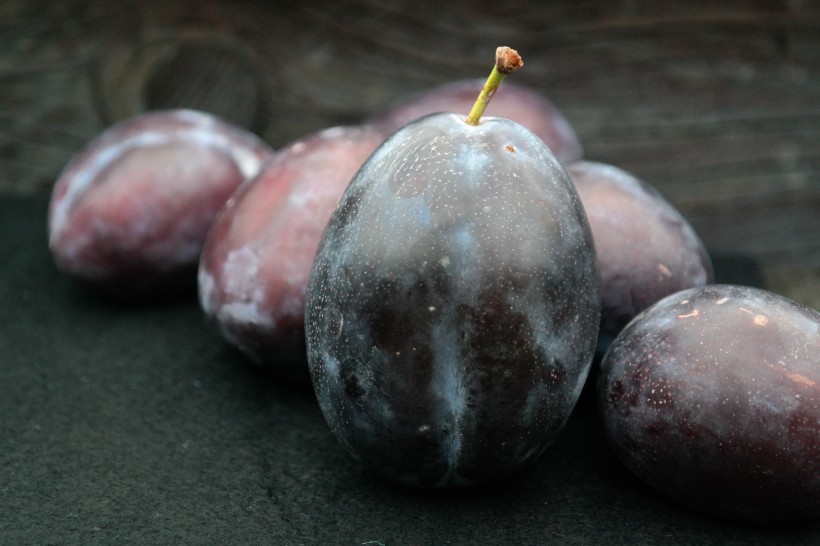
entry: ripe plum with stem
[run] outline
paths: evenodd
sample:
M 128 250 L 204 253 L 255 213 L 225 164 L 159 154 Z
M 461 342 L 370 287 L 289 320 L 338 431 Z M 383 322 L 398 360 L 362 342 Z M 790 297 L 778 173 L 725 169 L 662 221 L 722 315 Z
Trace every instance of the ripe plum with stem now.
M 445 487 L 499 480 L 533 463 L 555 439 L 577 401 L 590 368 L 599 322 L 599 287 L 591 234 L 581 203 L 563 166 L 542 140 L 519 123 L 481 115 L 501 80 L 522 61 L 514 49 L 498 48 L 497 63 L 468 116 L 451 113 L 432 114 L 405 125 L 381 145 L 352 180 L 325 231 L 311 273 L 307 292 L 306 327 L 310 372 L 320 408 L 332 432 L 351 455 L 382 475 L 414 487 Z

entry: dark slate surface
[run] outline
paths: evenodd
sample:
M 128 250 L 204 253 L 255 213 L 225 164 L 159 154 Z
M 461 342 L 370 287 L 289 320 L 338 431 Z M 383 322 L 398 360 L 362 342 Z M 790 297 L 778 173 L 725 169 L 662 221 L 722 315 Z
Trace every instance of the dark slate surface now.
M 0 544 L 338 544 L 342 545 L 501 544 L 820 544 L 820 524 L 761 527 L 717 521 L 682 509 L 641 484 L 612 457 L 603 441 L 590 392 L 586 392 L 564 432 L 534 468 L 509 483 L 478 489 L 430 492 L 413 491 L 385 482 L 362 469 L 339 446 L 326 427 L 310 390 L 281 383 L 255 369 L 221 341 L 205 324 L 193 296 L 160 304 L 124 306 L 90 295 L 66 279 L 53 266 L 46 244 L 46 198 L 0 198 L 0 500 Z M 754 263 L 739 256 L 715 259 L 720 281 L 759 284 Z

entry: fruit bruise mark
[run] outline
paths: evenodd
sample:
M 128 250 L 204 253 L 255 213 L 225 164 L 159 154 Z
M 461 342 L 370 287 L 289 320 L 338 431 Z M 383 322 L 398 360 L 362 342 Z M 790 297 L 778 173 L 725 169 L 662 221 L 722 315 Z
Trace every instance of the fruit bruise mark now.
M 816 385 L 816 382 L 809 378 L 799 373 L 795 372 L 791 372 L 786 374 L 788 378 L 797 383 L 806 385 L 812 387 Z

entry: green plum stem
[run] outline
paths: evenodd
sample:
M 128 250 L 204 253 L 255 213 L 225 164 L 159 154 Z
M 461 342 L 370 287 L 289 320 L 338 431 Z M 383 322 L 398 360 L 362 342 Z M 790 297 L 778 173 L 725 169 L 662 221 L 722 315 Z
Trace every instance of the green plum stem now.
M 466 123 L 473 125 L 478 125 L 481 117 L 493 96 L 506 76 L 522 66 L 523 66 L 523 61 L 517 51 L 508 47 L 499 47 L 496 51 L 496 62 L 478 97 L 466 119 Z

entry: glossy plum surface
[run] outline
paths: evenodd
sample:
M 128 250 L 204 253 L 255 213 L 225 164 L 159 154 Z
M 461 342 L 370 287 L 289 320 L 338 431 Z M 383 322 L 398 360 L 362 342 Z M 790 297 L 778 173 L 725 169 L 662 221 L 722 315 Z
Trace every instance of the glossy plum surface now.
M 553 103 L 535 90 L 519 84 L 506 82 L 494 95 L 486 111 L 486 115 L 509 119 L 525 126 L 543 140 L 562 163 L 567 164 L 580 160 L 583 154 L 583 149 L 575 131 L 566 117 Z M 409 122 L 431 113 L 446 112 L 467 115 L 470 111 L 485 82 L 481 79 L 466 79 L 450 83 L 409 97 L 369 120 L 388 136 Z
M 602 331 L 606 334 L 615 335 L 639 312 L 668 295 L 689 288 L 703 285 L 714 281 L 712 264 L 705 247 L 689 223 L 678 210 L 650 185 L 618 167 L 598 162 L 582 161 L 568 166 L 567 170 L 581 199 L 589 221 L 595 246 L 601 280 Z
M 87 145 L 64 169 L 54 187 L 49 208 L 49 246 L 59 268 L 69 276 L 122 297 L 143 296 L 185 285 L 195 286 L 196 267 L 206 234 L 216 214 L 238 186 L 258 173 L 262 165 L 274 152 L 260 139 L 209 114 L 190 110 L 150 111 L 110 127 Z
M 383 136 L 372 128 L 336 127 L 304 138 L 279 151 L 256 178 L 237 192 L 217 218 L 208 235 L 200 264 L 198 280 L 200 303 L 206 315 L 216 326 L 221 334 L 258 364 L 285 376 L 309 382 L 304 336 L 305 292 L 314 256 L 324 229 L 349 182 L 364 161 L 383 140 Z
M 581 204 L 563 167 L 538 137 L 512 121 L 487 117 L 477 126 L 467 125 L 459 114 L 435 114 L 410 124 L 388 139 L 367 161 L 348 188 L 323 237 L 308 286 L 306 322 L 310 372 L 323 415 L 342 446 L 376 472 L 414 487 L 466 485 L 499 479 L 535 460 L 554 440 L 576 402 L 589 370 L 599 322 L 598 280 L 591 237 Z
M 699 511 L 718 516 L 762 522 L 820 517 L 820 313 L 765 290 L 732 285 L 713 285 L 686 290 L 670 296 L 640 314 L 616 339 L 603 361 L 597 387 L 606 433 L 616 453 L 635 474 L 657 489 Z

